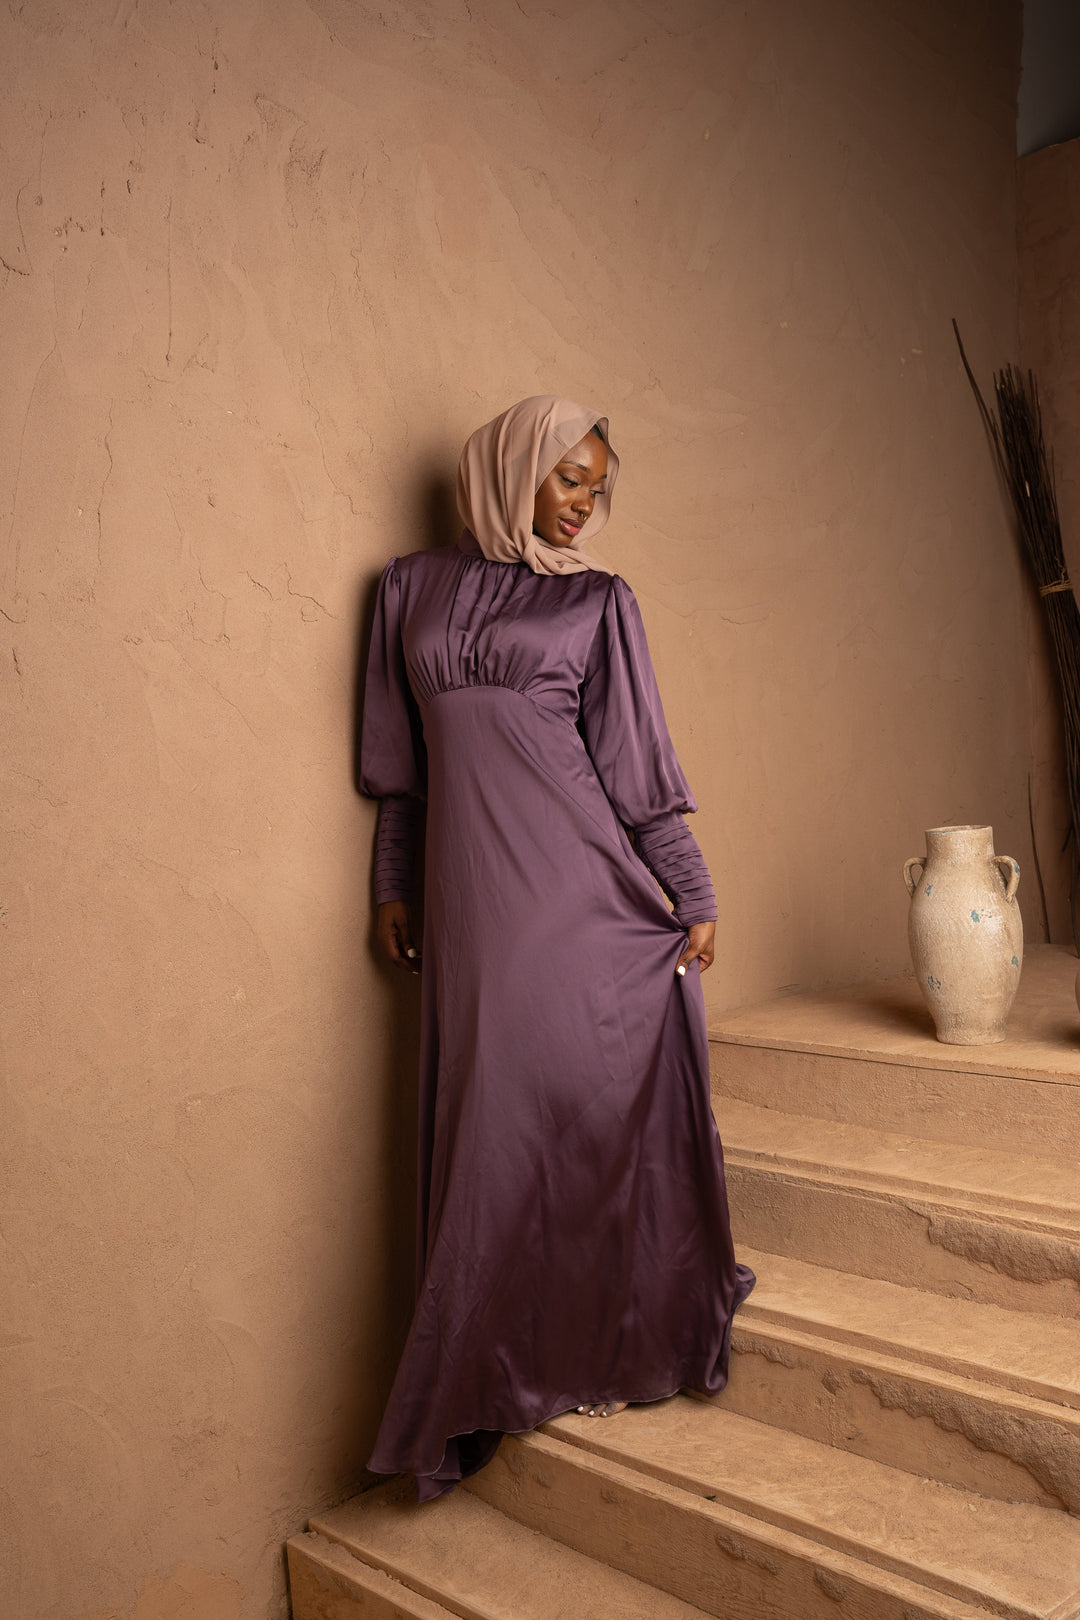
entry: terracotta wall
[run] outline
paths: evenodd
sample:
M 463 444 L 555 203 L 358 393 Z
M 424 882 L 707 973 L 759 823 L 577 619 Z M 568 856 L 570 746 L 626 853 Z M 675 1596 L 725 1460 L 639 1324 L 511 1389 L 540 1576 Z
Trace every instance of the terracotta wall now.
M 990 819 L 1001 849 L 1026 859 L 1029 626 L 1011 539 L 951 342 L 953 313 L 984 370 L 1016 348 L 1012 138 L 1020 21 L 1014 0 L 719 4 L 714 0 L 384 0 L 28 0 L 1 13 L 0 305 L 5 362 L 0 414 L 4 732 L 14 783 L 6 792 L 2 930 L 8 946 L 5 1241 L 14 1284 L 6 1382 L 20 1391 L 5 1447 L 3 1603 L 15 1620 L 259 1620 L 284 1613 L 281 1538 L 357 1478 L 397 1348 L 409 1290 L 413 985 L 393 982 L 371 956 L 367 861 L 374 809 L 351 793 L 350 730 L 362 613 L 383 559 L 450 534 L 449 479 L 465 433 L 518 396 L 553 389 L 599 402 L 610 414 L 624 469 L 604 550 L 639 592 L 682 760 L 704 806 L 696 825 L 723 894 L 719 963 L 706 981 L 715 1006 L 904 965 L 902 861 L 938 821 Z
M 1072 580 L 1080 582 L 1080 138 L 1027 156 L 1019 162 L 1018 217 L 1020 312 L 1020 351 L 1022 364 L 1035 372 L 1039 385 L 1047 444 L 1053 455 L 1065 555 Z M 1052 685 L 1035 714 L 1036 779 L 1051 785 L 1060 775 L 1061 739 L 1060 708 Z M 1048 859 L 1056 865 L 1058 895 L 1068 885 L 1067 863 L 1059 854 L 1069 824 L 1063 793 L 1041 792 L 1039 839 L 1044 868 Z M 1070 942 L 1071 934 L 1063 908 L 1055 939 Z
M 1019 164 L 1018 231 L 1020 278 L 1021 348 L 1023 364 L 1035 370 L 1039 382 L 1047 440 L 1053 449 L 1063 540 L 1073 577 L 1080 580 L 1080 142 L 1080 138 L 1025 157 Z

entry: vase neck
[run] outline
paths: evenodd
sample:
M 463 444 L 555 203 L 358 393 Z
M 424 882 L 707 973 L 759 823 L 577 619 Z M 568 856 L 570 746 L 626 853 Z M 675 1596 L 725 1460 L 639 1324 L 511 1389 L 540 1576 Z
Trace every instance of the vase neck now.
M 937 856 L 952 860 L 992 858 L 994 853 L 992 826 L 947 826 L 926 830 L 927 858 Z

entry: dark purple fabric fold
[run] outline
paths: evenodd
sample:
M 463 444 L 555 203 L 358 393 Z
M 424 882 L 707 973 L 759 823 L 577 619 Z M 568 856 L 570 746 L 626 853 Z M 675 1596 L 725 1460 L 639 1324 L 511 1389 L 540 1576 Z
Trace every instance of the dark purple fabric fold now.
M 669 737 L 637 603 L 624 580 L 594 571 L 554 577 L 479 556 L 463 545 L 391 560 L 382 577 L 367 672 L 360 767 L 361 790 L 381 799 L 375 894 L 406 898 L 409 838 L 416 838 L 426 800 L 424 929 L 421 986 L 418 1260 L 416 1308 L 369 1466 L 376 1472 L 416 1474 L 422 1499 L 442 1493 L 489 1458 L 500 1433 L 525 1430 L 585 1400 L 653 1400 L 687 1387 L 714 1394 L 726 1382 L 732 1314 L 755 1280 L 732 1254 L 720 1141 L 711 1110 L 704 1005 L 696 962 L 683 978 L 674 973 L 691 922 L 716 913 L 704 860 L 681 815 L 697 808 Z

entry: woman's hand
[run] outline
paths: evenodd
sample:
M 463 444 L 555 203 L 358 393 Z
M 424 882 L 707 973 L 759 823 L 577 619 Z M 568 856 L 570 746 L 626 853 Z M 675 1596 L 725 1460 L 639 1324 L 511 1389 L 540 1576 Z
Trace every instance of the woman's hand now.
M 421 965 L 420 952 L 413 944 L 408 906 L 402 900 L 381 903 L 377 908 L 377 937 L 385 952 L 393 962 L 413 973 L 419 973 Z
M 705 972 L 714 960 L 714 944 L 716 924 L 712 921 L 704 921 L 692 924 L 688 930 L 689 944 L 679 959 L 676 971 L 682 970 L 696 958 L 699 963 L 699 972 Z

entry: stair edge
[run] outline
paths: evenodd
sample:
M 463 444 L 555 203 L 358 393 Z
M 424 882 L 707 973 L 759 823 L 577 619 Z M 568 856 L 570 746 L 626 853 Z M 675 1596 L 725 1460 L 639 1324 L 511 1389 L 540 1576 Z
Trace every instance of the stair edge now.
M 308 1616 L 304 1611 L 308 1604 L 301 1584 L 306 1580 L 319 1581 L 320 1598 L 340 1598 L 342 1605 L 348 1604 L 358 1590 L 364 1594 L 364 1620 L 461 1620 L 454 1612 L 415 1591 L 380 1568 L 366 1563 L 341 1544 L 312 1529 L 288 1539 L 286 1544 L 293 1620 L 339 1620 L 323 1601 L 317 1615 Z M 347 1620 L 347 1609 L 340 1607 L 340 1619 Z

